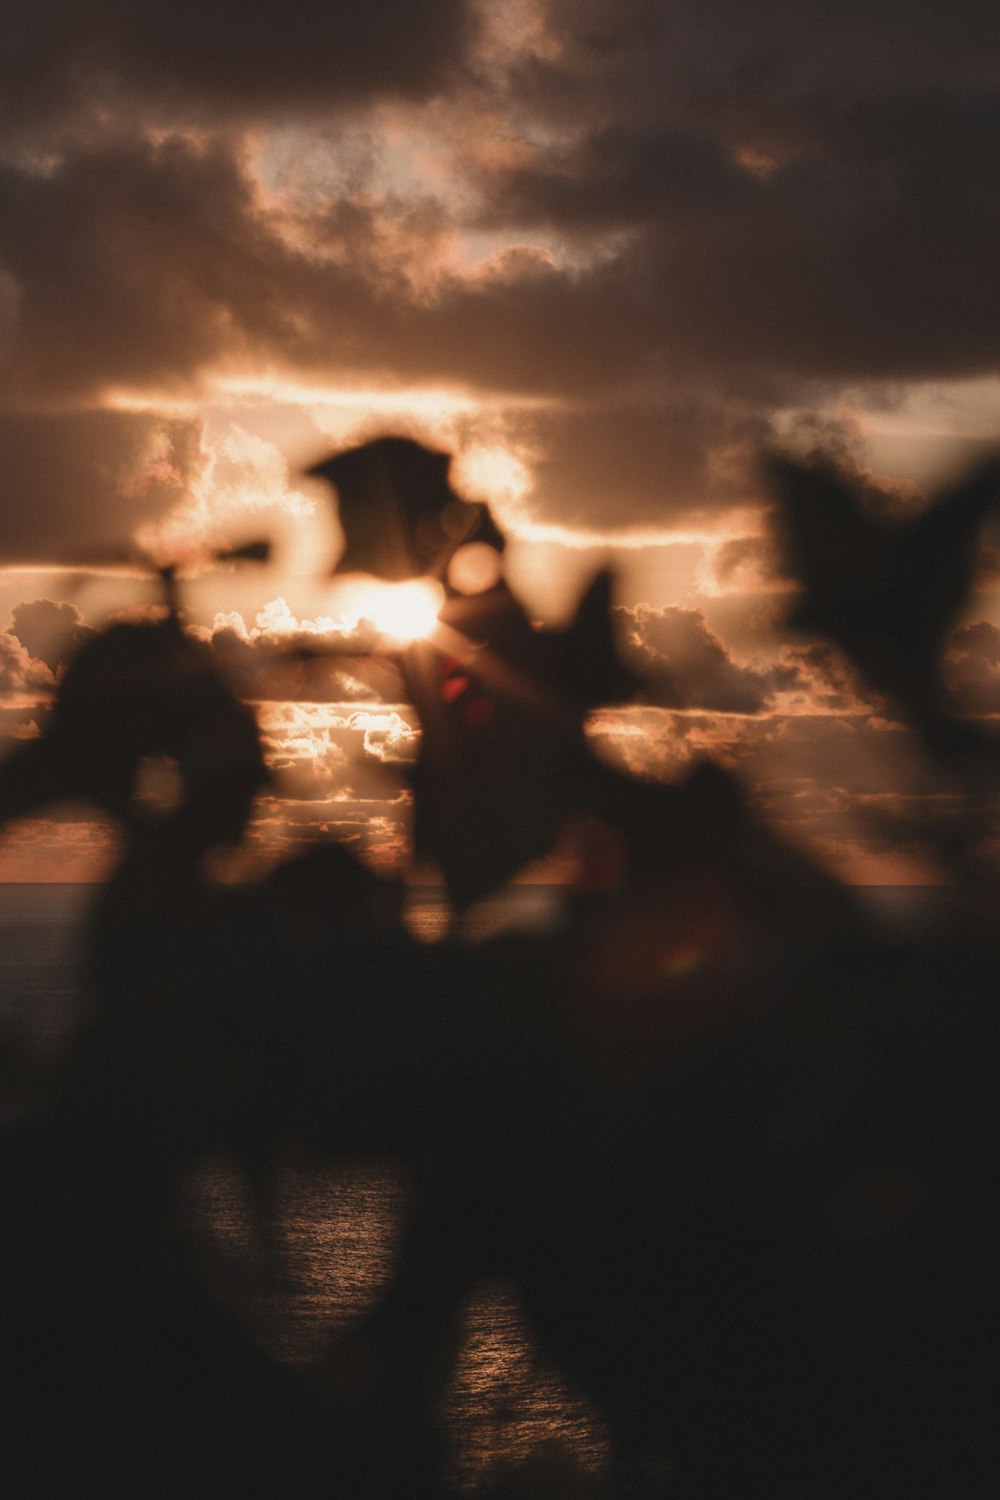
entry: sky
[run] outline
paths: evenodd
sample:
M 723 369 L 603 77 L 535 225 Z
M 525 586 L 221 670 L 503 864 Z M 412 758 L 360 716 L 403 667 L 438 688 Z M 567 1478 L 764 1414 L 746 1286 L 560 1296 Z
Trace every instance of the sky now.
M 408 800 L 402 776 L 419 728 L 384 673 L 273 674 L 260 666 L 272 642 L 352 633 L 358 615 L 328 572 L 341 544 L 331 492 L 301 471 L 333 450 L 384 432 L 404 433 L 455 452 L 455 486 L 490 504 L 509 537 L 508 578 L 535 617 L 558 623 L 601 563 L 617 569 L 616 629 L 649 683 L 642 703 L 595 714 L 594 748 L 636 771 L 673 777 L 706 752 L 737 770 L 761 816 L 849 880 L 893 883 L 936 878 L 919 847 L 899 831 L 906 808 L 935 793 L 902 725 L 831 649 L 782 626 L 791 597 L 754 462 L 763 445 L 827 449 L 903 512 L 1000 435 L 1000 305 L 995 286 L 1000 227 L 1000 25 L 980 1 L 844 0 L 398 0 L 355 7 L 307 2 L 251 12 L 230 0 L 13 0 L 0 23 L 0 735 L 9 742 L 38 734 L 64 661 L 90 628 L 153 600 L 149 582 L 123 561 L 134 544 L 169 558 L 266 532 L 277 544 L 265 572 L 204 572 L 184 589 L 189 620 L 218 646 L 255 702 L 276 782 L 251 833 L 254 847 L 271 858 L 321 831 L 349 839 L 384 869 L 405 861 Z M 0 844 L 0 879 L 91 879 L 113 847 L 109 830 L 84 809 L 18 824 Z M 983 574 L 948 656 L 952 687 L 967 712 L 1000 713 L 1000 574 L 988 545 Z

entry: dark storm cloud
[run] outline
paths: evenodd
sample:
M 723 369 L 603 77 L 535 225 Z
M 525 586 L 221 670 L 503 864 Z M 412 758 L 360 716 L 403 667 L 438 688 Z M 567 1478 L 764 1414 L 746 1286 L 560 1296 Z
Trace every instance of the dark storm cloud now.
M 299 215 L 264 211 L 237 147 L 223 139 L 201 143 L 176 135 L 165 139 L 106 144 L 68 155 L 50 172 L 0 168 L 0 267 L 9 275 L 7 400 L 71 398 L 110 386 L 181 387 L 208 364 L 277 362 L 299 373 L 390 375 L 403 380 L 449 379 L 522 393 L 609 388 L 633 370 L 642 309 L 611 267 L 578 285 L 535 253 L 511 253 L 474 284 L 454 276 L 442 278 L 432 298 L 416 296 L 412 281 L 447 216 L 364 199 L 325 199 Z
M 520 98 L 555 119 L 612 109 L 637 117 L 674 108 L 692 118 L 725 122 L 729 130 L 770 127 L 771 133 L 801 141 L 812 112 L 827 100 L 837 100 L 845 107 L 930 87 L 968 88 L 996 86 L 1000 41 L 994 17 L 975 0 L 944 6 L 937 0 L 888 0 L 876 6 L 864 0 L 835 5 L 828 0 L 707 0 L 548 0 L 545 8 L 555 46 L 537 50 L 515 77 Z
M 290 270 L 279 239 L 257 220 L 252 190 L 230 146 L 220 142 L 202 147 L 175 136 L 159 143 L 140 141 L 81 151 L 45 174 L 0 168 L 0 258 L 18 290 L 5 383 L 9 400 L 71 398 L 116 386 L 167 387 L 186 381 L 211 360 L 269 342 L 280 349 L 294 308 L 288 303 Z
M 544 278 L 542 303 L 549 326 L 538 328 L 539 350 L 548 344 L 548 332 L 573 322 L 573 300 L 552 291 L 551 277 L 517 268 L 489 278 L 478 296 L 459 283 L 446 283 L 432 303 L 414 294 L 412 281 L 445 222 L 443 210 L 356 197 L 324 197 L 305 209 L 264 207 L 240 147 L 222 136 L 201 142 L 178 134 L 81 148 L 46 172 L 0 166 L 0 272 L 6 272 L 6 367 L 1 388 L 10 404 L 94 397 L 107 388 L 186 389 L 208 365 L 257 370 L 263 364 L 329 379 L 392 374 L 397 380 L 473 376 L 521 390 L 530 380 L 533 347 L 503 329 L 513 300 L 524 289 L 521 319 L 533 318 L 532 284 Z M 563 368 L 587 342 L 578 334 L 571 350 L 553 348 L 533 384 L 561 385 Z M 490 355 L 511 348 L 493 367 Z
M 739 483 L 714 460 L 719 449 L 750 448 L 767 433 L 766 420 L 744 401 L 727 407 L 718 389 L 682 389 L 667 400 L 600 406 L 594 400 L 631 386 L 644 364 L 660 379 L 642 290 L 613 263 L 573 277 L 534 252 L 508 252 L 475 281 L 444 275 L 430 296 L 415 296 L 410 276 L 446 221 L 442 209 L 382 211 L 368 201 L 333 200 L 308 217 L 265 211 L 237 150 L 227 141 L 201 144 L 176 136 L 84 149 L 44 175 L 10 168 L 0 172 L 0 258 L 15 287 L 2 389 L 8 402 L 95 399 L 103 388 L 183 389 L 211 365 L 265 362 L 336 381 L 343 376 L 450 382 L 580 403 L 576 409 L 535 415 L 531 434 L 541 456 L 535 508 L 548 519 L 628 528 L 732 501 Z
M 614 611 L 625 630 L 630 663 L 648 682 L 642 697 L 662 707 L 700 709 L 751 715 L 761 711 L 775 692 L 806 687 L 796 664 L 789 662 L 762 669 L 735 661 L 722 639 L 709 627 L 701 610 L 672 606 L 657 609 L 644 605 Z
M 777 707 L 792 717 L 832 714 L 864 714 L 882 707 L 878 701 L 864 692 L 848 662 L 840 652 L 822 642 L 783 648 L 778 659 L 763 666 L 739 661 L 722 637 L 712 629 L 701 610 L 676 606 L 657 608 L 643 605 L 615 610 L 631 663 L 646 681 L 641 701 L 667 708 L 753 715 Z
M 630 236 L 619 262 L 647 298 L 646 355 L 670 354 L 693 372 L 742 372 L 791 379 L 855 379 L 972 372 L 992 368 L 1000 329 L 1000 310 L 993 292 L 1000 206 L 984 186 L 1000 176 L 1000 95 L 952 96 L 939 92 L 868 103 L 810 123 L 811 140 L 790 158 L 764 171 L 739 163 L 719 124 L 600 127 L 560 158 L 489 180 L 489 222 L 540 226 L 574 235 L 619 229 Z
M 24 561 L 80 561 L 108 546 L 121 546 L 141 523 L 157 516 L 178 497 L 200 464 L 198 424 L 127 413 L 83 412 L 82 413 L 0 416 L 0 564 Z
M 974 374 L 995 368 L 1000 335 L 995 262 L 1000 229 L 1000 30 L 980 6 L 741 3 L 553 2 L 540 10 L 547 30 L 539 46 L 473 55 L 465 10 L 454 0 L 356 8 L 307 6 L 266 14 L 259 26 L 234 6 L 80 6 L 57 0 L 7 26 L 0 73 L 34 84 L 37 120 L 67 105 L 100 104 L 101 128 L 66 136 L 58 152 L 13 156 L 0 174 L 0 333 L 9 355 L 1 391 L 7 406 L 94 399 L 109 387 L 189 391 L 214 370 L 283 372 L 332 382 L 444 383 L 495 395 L 540 396 L 564 408 L 533 416 L 529 437 L 540 462 L 529 507 L 535 518 L 616 531 L 673 524 L 754 496 L 744 461 L 782 410 L 821 401 L 858 382 Z M 381 94 L 446 90 L 445 115 L 410 115 L 457 165 L 464 192 L 431 189 L 337 170 L 337 136 L 323 183 L 270 191 L 255 175 L 242 125 L 260 142 L 275 122 L 329 123 Z M 449 235 L 471 231 L 496 248 L 475 267 L 448 253 Z
M 491 198 L 482 211 L 483 222 L 554 223 L 571 232 L 631 228 L 672 215 L 682 216 L 707 209 L 736 208 L 752 195 L 752 180 L 716 138 L 677 122 L 635 131 L 615 126 L 600 127 L 582 141 L 541 158 L 535 165 L 512 171 L 499 179 L 500 196 Z
M 467 0 L 392 0 L 392 4 L 332 4 L 325 0 L 300 0 L 294 5 L 267 4 L 250 9 L 234 0 L 98 0 L 83 5 L 79 0 L 15 1 L 0 30 L 0 90 L 6 102 L 0 123 L 17 129 L 26 119 L 36 125 L 57 124 L 104 109 L 126 109 L 133 100 L 204 115 L 223 112 L 258 118 L 262 111 L 328 109 L 381 94 L 420 96 L 442 86 L 461 59 L 471 31 Z
M 529 249 L 500 254 L 475 280 L 443 273 L 428 293 L 417 293 L 412 282 L 427 249 L 433 251 L 450 217 L 440 205 L 405 209 L 361 195 L 282 215 L 263 207 L 238 148 L 219 138 L 206 144 L 178 136 L 82 149 L 45 174 L 9 168 L 0 173 L 0 257 L 14 291 L 8 293 L 7 401 L 75 399 L 106 387 L 184 388 L 200 371 L 221 364 L 270 362 L 333 379 L 358 375 L 459 383 L 574 402 L 576 411 L 536 419 L 542 452 L 549 455 L 538 497 L 550 515 L 597 514 L 609 504 L 621 525 L 623 488 L 634 498 L 635 519 L 730 502 L 735 474 L 721 477 L 713 459 L 741 441 L 747 450 L 768 432 L 768 409 L 797 391 L 792 370 L 829 378 L 831 352 L 854 316 L 843 297 L 872 300 L 860 331 L 855 375 L 876 365 L 877 312 L 941 369 L 948 364 L 925 315 L 904 319 L 904 334 L 878 286 L 853 273 L 840 245 L 823 245 L 816 218 L 832 208 L 819 189 L 772 224 L 760 197 L 781 200 L 775 185 L 726 168 L 725 180 L 743 176 L 724 213 L 717 203 L 692 214 L 672 208 L 628 247 L 591 268 L 570 270 Z M 984 301 L 983 318 L 963 320 L 967 335 L 990 348 L 990 320 L 1000 316 Z M 975 295 L 967 276 L 957 284 L 945 265 L 931 263 L 951 297 Z M 905 293 L 921 303 L 922 314 L 941 300 L 922 282 Z M 741 233 L 741 213 L 760 219 L 760 236 Z M 941 337 L 961 337 L 959 320 L 936 324 Z M 799 295 L 806 283 L 817 294 L 812 314 Z M 614 410 L 588 404 L 619 394 Z M 830 288 L 817 278 L 821 260 L 832 277 Z M 814 167 L 791 164 L 787 173 L 808 176 Z
M 609 5 L 553 2 L 548 8 L 557 45 L 513 72 L 511 84 L 523 108 L 553 127 L 553 144 L 498 170 L 492 158 L 479 173 L 483 224 L 548 230 L 586 244 L 597 234 L 623 236 L 616 268 L 644 300 L 646 313 L 636 346 L 636 369 L 679 371 L 698 383 L 840 381 L 970 373 L 995 367 L 1000 311 L 994 292 L 1000 206 L 989 186 L 1000 174 L 1000 28 L 982 6 L 778 4 L 692 3 Z

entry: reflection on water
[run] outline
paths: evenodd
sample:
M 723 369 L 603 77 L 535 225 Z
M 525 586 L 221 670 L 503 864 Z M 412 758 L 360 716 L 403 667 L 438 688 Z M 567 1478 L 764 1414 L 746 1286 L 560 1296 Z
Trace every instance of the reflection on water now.
M 391 1277 L 397 1230 L 404 1202 L 404 1189 L 394 1174 L 349 1167 L 336 1171 L 288 1171 L 282 1184 L 275 1235 L 278 1263 L 270 1262 L 255 1227 L 241 1173 L 225 1164 L 212 1162 L 190 1179 L 190 1217 L 197 1233 L 206 1276 L 214 1292 L 236 1310 L 269 1353 L 289 1364 L 308 1364 L 320 1357 L 332 1333 L 345 1327 L 375 1301 Z
M 389 1282 L 406 1193 L 393 1171 L 362 1166 L 287 1171 L 280 1194 L 277 1265 L 263 1252 L 240 1172 L 218 1160 L 193 1173 L 188 1184 L 189 1212 L 204 1277 L 216 1295 L 239 1315 L 256 1339 L 277 1358 L 289 1364 L 309 1364 L 323 1353 L 332 1332 L 346 1328 L 373 1304 Z M 540 1357 L 517 1301 L 504 1287 L 481 1287 L 466 1309 L 464 1339 L 442 1417 L 451 1451 L 449 1480 L 459 1488 L 470 1490 L 499 1459 L 518 1461 L 557 1442 L 592 1474 L 607 1465 L 607 1438 L 596 1415 Z M 82 921 L 95 891 L 83 886 L 0 886 L 0 1039 L 22 1034 L 53 1070 L 80 1022 L 76 966 Z M 534 927 L 551 919 L 558 906 L 558 893 L 551 887 L 521 886 L 469 912 L 462 926 L 466 939 L 485 937 L 507 926 Z M 447 929 L 447 913 L 439 891 L 430 887 L 411 898 L 410 927 L 424 941 L 438 939 Z
M 278 1232 L 280 1267 L 268 1266 L 256 1233 L 240 1174 L 221 1163 L 213 1163 L 193 1177 L 190 1186 L 192 1217 L 200 1234 L 206 1276 L 214 1291 L 242 1317 L 260 1343 L 284 1363 L 308 1364 L 322 1355 L 332 1333 L 346 1328 L 372 1306 L 390 1279 L 406 1189 L 389 1169 L 296 1170 L 287 1174 L 281 1195 Z M 482 1287 L 467 1307 L 461 1348 L 442 1416 L 450 1450 L 449 1479 L 459 1489 L 473 1489 L 499 1461 L 518 1461 L 556 1444 L 590 1473 L 598 1473 L 608 1462 L 608 1442 L 597 1416 L 539 1356 L 516 1298 L 504 1286 L 492 1285 Z
M 541 883 L 509 884 L 466 910 L 454 928 L 441 886 L 413 885 L 408 892 L 404 920 L 411 935 L 421 942 L 437 942 L 452 933 L 465 942 L 482 941 L 513 930 L 540 931 L 552 928 L 562 919 L 565 893 L 561 886 Z
M 77 1022 L 79 932 L 95 888 L 82 885 L 0 885 L 0 1025 L 30 1037 L 40 1049 L 59 1048 L 66 1044 Z
M 36 1112 L 54 1093 L 70 1061 L 72 1042 L 84 1015 L 78 976 L 79 930 L 93 893 L 93 887 L 76 885 L 26 885 L 0 885 L 0 1121 L 7 1123 Z
M 485 1286 L 467 1309 L 463 1341 L 445 1412 L 445 1424 L 451 1444 L 451 1480 L 461 1488 L 471 1488 L 500 1460 L 519 1461 L 554 1444 L 571 1454 L 587 1472 L 599 1473 L 608 1462 L 608 1441 L 597 1415 L 558 1373 L 545 1364 L 533 1342 L 517 1299 L 503 1286 Z

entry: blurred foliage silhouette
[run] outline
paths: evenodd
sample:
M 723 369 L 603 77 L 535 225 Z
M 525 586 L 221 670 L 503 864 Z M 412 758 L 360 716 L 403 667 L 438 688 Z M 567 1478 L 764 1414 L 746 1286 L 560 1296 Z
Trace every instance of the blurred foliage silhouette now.
M 809 634 L 824 636 L 842 648 L 875 689 L 889 696 L 921 731 L 932 750 L 951 743 L 960 732 L 955 724 L 948 725 L 941 675 L 941 651 L 971 588 L 982 523 L 1000 494 L 1000 459 L 992 455 L 952 488 L 934 497 L 925 510 L 907 520 L 886 518 L 875 510 L 860 481 L 820 454 L 799 462 L 786 455 L 771 455 L 764 466 L 774 488 L 780 526 L 792 575 L 803 585 L 803 595 L 789 622 Z
M 327 479 L 337 490 L 345 545 L 337 570 L 364 573 L 395 582 L 422 575 L 443 576 L 453 551 L 464 543 L 481 542 L 501 551 L 505 543 L 486 506 L 463 501 L 451 487 L 448 477 L 451 455 L 429 449 L 409 438 L 383 437 L 345 451 L 315 466 L 309 473 Z
M 93 905 L 80 964 L 91 1005 L 57 1090 L 0 1136 L 6 1216 L 2 1248 L 4 1472 L 12 1496 L 304 1496 L 447 1500 L 441 1413 L 468 1296 L 487 1277 L 516 1288 L 542 1354 L 589 1398 L 610 1430 L 612 1465 L 597 1478 L 552 1453 L 495 1474 L 483 1494 L 781 1500 L 989 1496 L 1000 1486 L 995 1415 L 997 950 L 994 912 L 957 903 L 952 923 L 907 942 L 874 928 L 849 891 L 761 824 L 733 775 L 706 759 L 673 784 L 629 776 L 594 757 L 583 729 L 588 710 L 636 692 L 611 631 L 612 575 L 598 573 L 564 630 L 537 628 L 497 571 L 478 592 L 449 589 L 434 635 L 393 654 L 423 729 L 413 774 L 415 858 L 437 864 L 456 914 L 568 839 L 576 856 L 561 916 L 545 930 L 419 944 L 404 926 L 401 888 L 326 841 L 240 886 L 214 883 L 211 851 L 242 840 L 266 774 L 254 717 L 181 617 L 176 571 L 163 568 L 164 618 L 113 625 L 83 645 L 60 682 L 45 730 L 0 764 L 2 823 L 71 797 L 98 805 L 121 827 L 120 862 Z M 958 730 L 941 691 L 940 652 L 970 588 L 976 530 L 996 491 L 996 459 L 912 523 L 875 518 L 831 464 L 772 456 L 767 463 L 801 597 L 795 623 L 838 644 L 877 690 L 894 698 L 933 758 Z M 319 1162 L 395 1160 L 406 1177 L 409 1202 L 391 1283 L 375 1305 L 308 1368 L 292 1372 L 259 1348 L 239 1317 L 210 1291 L 184 1216 L 185 1186 L 197 1164 L 224 1148 L 244 1179 L 261 1254 L 280 1276 L 274 1200 L 293 1145 Z M 317 467 L 339 487 L 347 566 L 393 579 L 440 576 L 461 542 L 504 543 L 486 507 L 466 505 L 449 488 L 447 456 L 387 437 Z M 138 794 L 144 765 L 159 757 L 175 766 L 178 794 L 157 807 Z M 969 841 L 942 834 L 936 852 L 961 890 L 976 869 Z M 986 739 L 968 738 L 965 759 L 990 756 Z M 966 816 L 983 778 L 968 775 Z

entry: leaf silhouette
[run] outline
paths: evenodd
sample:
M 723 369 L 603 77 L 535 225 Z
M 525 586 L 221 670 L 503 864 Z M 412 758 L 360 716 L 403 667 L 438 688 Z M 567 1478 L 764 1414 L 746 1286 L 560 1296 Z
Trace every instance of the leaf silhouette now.
M 51 803 L 78 797 L 94 803 L 127 825 L 134 815 L 133 796 L 140 764 L 147 757 L 174 757 L 184 786 L 190 818 L 204 823 L 207 843 L 224 824 L 230 800 L 237 807 L 267 780 L 252 711 L 233 697 L 208 646 L 184 632 L 174 612 L 160 622 L 116 623 L 84 645 L 67 668 L 40 739 L 28 741 L 4 761 L 0 778 L 0 819 L 27 814 Z
M 463 501 L 451 487 L 448 476 L 452 457 L 405 437 L 385 436 L 334 455 L 307 471 L 328 481 L 337 489 L 345 549 L 335 571 L 367 573 L 394 583 L 426 574 L 442 575 L 453 552 L 463 543 L 481 540 L 501 552 L 505 542 L 486 506 Z
M 598 704 L 626 699 L 638 689 L 638 680 L 618 658 L 610 617 L 612 575 L 602 571 L 584 593 L 573 621 L 562 631 L 535 628 L 521 605 L 503 582 L 480 596 L 450 600 L 440 617 L 455 646 L 452 655 L 422 644 L 404 657 L 404 676 L 422 723 L 421 749 L 411 777 L 415 800 L 414 835 L 417 856 L 439 864 L 453 905 L 460 909 L 494 891 L 528 863 L 546 854 L 572 799 L 570 789 L 580 764 L 587 759 L 583 731 L 585 713 Z
M 922 727 L 938 725 L 943 715 L 940 652 L 970 590 L 979 528 L 989 507 L 1000 497 L 1000 456 L 993 454 L 952 488 L 936 496 L 926 510 L 909 522 L 889 522 L 870 511 L 862 501 L 856 481 L 821 455 L 801 462 L 784 455 L 771 455 L 765 467 L 778 508 L 779 527 L 792 573 L 803 586 L 803 594 L 789 621 L 800 629 L 825 636 L 843 649 L 876 689 L 889 695 Z

